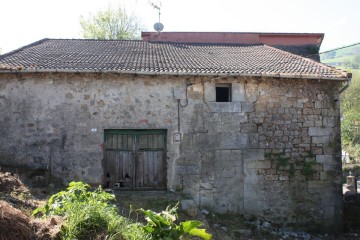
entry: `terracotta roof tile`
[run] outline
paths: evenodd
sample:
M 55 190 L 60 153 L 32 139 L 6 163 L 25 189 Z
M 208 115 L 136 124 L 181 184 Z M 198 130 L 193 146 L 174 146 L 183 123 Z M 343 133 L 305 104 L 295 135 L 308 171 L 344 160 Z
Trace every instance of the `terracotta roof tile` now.
M 245 75 L 287 75 L 296 77 L 321 78 L 346 78 L 345 73 L 312 60 L 269 46 L 261 44 L 247 45 L 224 44 L 188 43 L 150 42 L 142 41 L 110 40 L 87 40 L 65 39 L 44 39 L 14 51 L 0 56 L 0 71 L 14 70 L 21 71 L 106 71 L 153 74 L 184 74 L 195 75 L 199 74 L 218 75 L 224 74 Z

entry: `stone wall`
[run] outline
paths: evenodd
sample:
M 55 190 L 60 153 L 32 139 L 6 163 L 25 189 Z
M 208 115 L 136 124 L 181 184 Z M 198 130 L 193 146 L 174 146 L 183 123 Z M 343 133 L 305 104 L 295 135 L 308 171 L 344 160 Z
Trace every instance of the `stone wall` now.
M 0 164 L 5 165 L 27 166 L 50 169 L 51 175 L 60 178 L 64 181 L 81 180 L 96 184 L 101 183 L 104 129 L 167 129 L 167 188 L 190 194 L 199 206 L 218 212 L 236 212 L 264 219 L 271 222 L 325 230 L 341 230 L 342 215 L 339 103 L 339 82 L 297 79 L 184 77 L 178 76 L 151 76 L 108 74 L 66 74 L 62 73 L 44 74 L 0 74 L 0 110 L 2 114 L 0 121 L 0 134 L 7 137 L 0 140 Z M 232 83 L 232 102 L 226 103 L 215 102 L 215 83 Z M 173 142 L 173 135 L 180 124 L 182 142 Z M 178 98 L 180 98 L 179 119 L 178 123 Z
M 177 161 L 178 188 L 191 193 L 199 205 L 220 212 L 240 212 L 247 216 L 256 216 L 274 223 L 285 223 L 314 230 L 333 231 L 342 230 L 341 219 L 342 210 L 341 189 L 340 128 L 338 83 L 329 81 L 252 79 L 232 79 L 234 98 L 232 103 L 216 103 L 213 90 L 216 82 L 228 82 L 228 79 L 207 82 L 190 87 L 190 92 L 195 92 L 203 87 L 204 95 L 192 97 L 192 107 L 183 110 L 185 116 L 189 112 L 187 119 L 191 119 L 189 124 L 183 127 L 184 139 L 180 147 L 180 157 Z
M 104 129 L 167 129 L 169 134 L 168 139 L 172 139 L 171 135 L 177 127 L 177 101 L 173 99 L 173 87 L 184 85 L 184 79 L 175 78 L 170 81 L 166 78 L 145 77 L 94 74 L 39 74 L 0 75 L 0 109 L 2 116 L 0 123 L 0 134 L 7 137 L 1 139 L 0 154 L 1 165 L 22 166 L 33 168 L 47 168 L 53 177 L 60 178 L 66 183 L 73 180 L 82 180 L 96 185 L 101 183 L 103 174 L 102 163 L 103 157 Z M 168 164 L 169 171 L 168 182 L 168 188 L 171 188 L 173 163 L 171 159 Z M 176 144 L 168 144 L 167 148 L 169 156 L 175 156 Z

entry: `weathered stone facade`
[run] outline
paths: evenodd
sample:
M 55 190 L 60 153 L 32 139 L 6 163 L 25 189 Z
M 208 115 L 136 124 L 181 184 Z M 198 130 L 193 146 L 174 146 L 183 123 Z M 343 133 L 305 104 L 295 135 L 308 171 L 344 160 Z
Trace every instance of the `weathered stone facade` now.
M 225 77 L 159 76 L 82 73 L 24 73 L 20 74 L 2 73 L 0 77 L 0 108 L 2 115 L 0 122 L 1 143 L 0 148 L 0 163 L 4 165 L 37 167 L 49 169 L 51 175 L 65 181 L 82 180 L 95 184 L 100 183 L 104 173 L 102 168 L 104 129 L 167 129 L 167 188 L 190 194 L 199 206 L 218 212 L 236 212 L 265 219 L 271 222 L 328 230 L 341 230 L 342 215 L 339 103 L 340 82 L 328 80 L 284 79 L 245 77 Z M 231 83 L 232 102 L 215 102 L 215 83 Z M 173 133 L 177 132 L 179 125 L 182 136 L 182 142 L 173 142 Z

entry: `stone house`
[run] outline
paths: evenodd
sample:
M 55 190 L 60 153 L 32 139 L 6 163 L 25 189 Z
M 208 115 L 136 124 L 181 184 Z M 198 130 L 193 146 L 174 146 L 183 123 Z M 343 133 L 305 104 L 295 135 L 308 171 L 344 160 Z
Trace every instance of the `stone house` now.
M 351 79 L 350 75 L 318 62 L 318 50 L 324 34 L 213 33 L 142 33 L 143 41 L 79 40 L 71 39 L 45 39 L 0 56 L 0 142 L 0 163 L 1 167 L 40 169 L 65 183 L 74 180 L 81 180 L 93 184 L 105 184 L 122 189 L 165 189 L 188 193 L 200 207 L 221 213 L 234 212 L 281 224 L 328 231 L 340 231 L 342 222 L 341 160 L 339 96 Z

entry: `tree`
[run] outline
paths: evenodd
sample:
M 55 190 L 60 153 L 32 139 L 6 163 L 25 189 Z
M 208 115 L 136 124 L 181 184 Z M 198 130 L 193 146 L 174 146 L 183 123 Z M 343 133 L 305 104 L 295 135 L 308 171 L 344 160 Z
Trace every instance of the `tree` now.
M 122 39 L 126 40 L 131 39 L 139 39 L 142 26 L 140 20 L 134 15 L 130 15 L 126 13 L 125 9 L 120 6 L 116 8 L 109 6 L 107 10 L 101 10 L 94 15 L 90 14 L 87 18 L 81 17 L 80 24 L 83 30 L 83 37 L 93 39 Z

